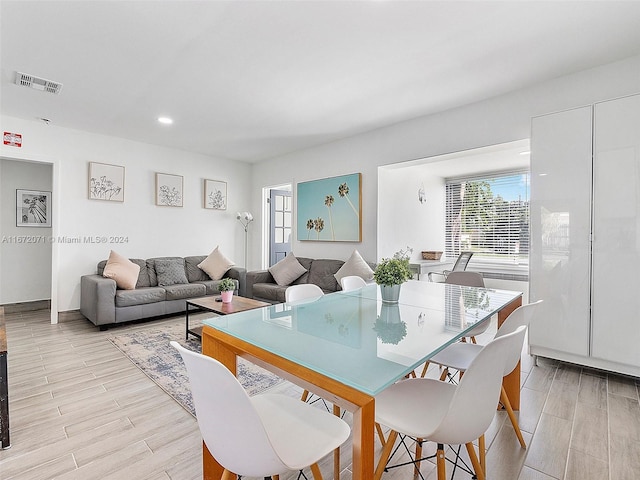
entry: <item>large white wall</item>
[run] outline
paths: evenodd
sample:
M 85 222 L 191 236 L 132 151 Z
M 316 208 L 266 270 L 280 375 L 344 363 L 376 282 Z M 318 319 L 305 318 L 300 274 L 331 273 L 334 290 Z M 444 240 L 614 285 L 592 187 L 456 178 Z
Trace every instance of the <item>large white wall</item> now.
M 530 138 L 530 119 L 534 116 L 640 92 L 640 55 L 622 61 L 559 78 L 488 100 L 427 116 L 263 162 L 253 167 L 252 209 L 260 212 L 260 191 L 262 187 L 290 182 L 294 185 L 294 209 L 295 205 L 295 182 L 348 173 L 363 172 L 363 242 L 358 244 L 343 244 L 311 242 L 298 242 L 295 233 L 292 247 L 293 253 L 311 257 L 339 258 L 346 259 L 355 246 L 368 261 L 387 254 L 379 248 L 377 235 L 384 235 L 383 231 L 378 232 L 377 218 L 378 202 L 378 166 Z M 414 227 L 411 217 L 406 216 L 398 225 L 394 235 L 405 234 L 410 239 Z M 254 261 L 261 247 L 259 235 L 254 235 L 251 240 Z
M 16 160 L 24 159 L 52 163 L 54 168 L 53 195 L 53 284 L 58 293 L 52 300 L 52 310 L 63 311 L 78 309 L 80 300 L 80 276 L 95 272 L 97 262 L 107 257 L 111 248 L 131 258 L 147 258 L 155 256 L 180 256 L 206 254 L 218 245 L 227 256 L 241 265 L 243 261 L 243 230 L 235 218 L 235 211 L 249 208 L 250 188 L 250 166 L 243 162 L 230 162 L 203 155 L 43 124 L 10 117 L 3 117 L 0 125 L 4 130 L 22 134 L 23 148 L 1 147 L 0 156 Z M 125 199 L 124 203 L 88 200 L 88 162 L 98 162 L 125 166 Z M 184 208 L 155 206 L 155 172 L 175 174 L 184 176 Z M 203 209 L 203 179 L 224 180 L 228 185 L 228 210 L 222 211 Z M 90 243 L 84 237 L 126 237 L 125 243 Z M 60 237 L 81 238 L 80 243 L 61 243 Z
M 439 176 L 429 174 L 424 165 L 401 168 L 384 168 L 381 173 L 385 179 L 379 179 L 378 188 L 378 256 L 383 257 L 391 257 L 395 252 L 408 247 L 413 249 L 412 259 L 419 259 L 423 250 L 444 251 L 445 211 L 445 179 Z M 426 202 L 419 203 L 418 191 L 421 187 L 425 190 Z
M 19 162 L 0 159 L 0 304 L 6 304 L 51 299 L 51 280 L 52 246 L 46 241 L 51 235 L 51 228 L 43 227 L 16 227 L 16 189 L 52 191 L 52 165 L 30 162 Z

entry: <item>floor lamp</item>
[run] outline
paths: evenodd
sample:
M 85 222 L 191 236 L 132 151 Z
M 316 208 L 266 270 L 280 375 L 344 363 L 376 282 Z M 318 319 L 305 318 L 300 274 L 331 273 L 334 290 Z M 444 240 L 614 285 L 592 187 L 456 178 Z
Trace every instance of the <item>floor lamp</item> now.
M 253 215 L 249 212 L 238 212 L 236 217 L 240 222 L 243 226 L 245 234 L 244 245 L 244 265 L 245 269 L 247 268 L 248 246 L 248 225 L 254 220 Z

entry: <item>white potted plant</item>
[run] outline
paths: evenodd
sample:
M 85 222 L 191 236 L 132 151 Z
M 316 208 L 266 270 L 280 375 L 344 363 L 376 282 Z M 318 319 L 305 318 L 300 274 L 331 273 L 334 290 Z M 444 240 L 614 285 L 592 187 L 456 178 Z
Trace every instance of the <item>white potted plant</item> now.
M 234 280 L 230 278 L 223 278 L 218 285 L 218 288 L 221 293 L 222 301 L 224 303 L 231 303 L 232 301 L 233 293 L 236 287 Z
M 383 258 L 374 271 L 374 280 L 380 286 L 382 299 L 383 303 L 397 303 L 399 298 L 401 284 L 412 278 L 412 274 L 409 264 L 409 256 L 412 251 L 408 246 L 407 249 L 396 252 L 392 258 Z

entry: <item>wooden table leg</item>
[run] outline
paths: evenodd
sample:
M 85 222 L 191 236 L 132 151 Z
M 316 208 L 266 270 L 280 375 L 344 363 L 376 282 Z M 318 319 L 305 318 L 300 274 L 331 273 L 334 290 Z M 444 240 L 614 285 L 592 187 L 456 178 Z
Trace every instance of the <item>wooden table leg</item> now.
M 518 362 L 516 368 L 508 375 L 503 378 L 503 386 L 511 404 L 513 410 L 518 412 L 520 405 L 520 362 Z M 522 305 L 522 297 L 518 297 L 498 312 L 498 329 L 509 315 L 517 308 Z
M 372 397 L 370 402 L 362 406 L 353 413 L 352 433 L 353 437 L 352 446 L 353 451 L 352 480 L 369 480 L 373 478 L 374 468 L 374 443 L 375 421 L 375 401 Z

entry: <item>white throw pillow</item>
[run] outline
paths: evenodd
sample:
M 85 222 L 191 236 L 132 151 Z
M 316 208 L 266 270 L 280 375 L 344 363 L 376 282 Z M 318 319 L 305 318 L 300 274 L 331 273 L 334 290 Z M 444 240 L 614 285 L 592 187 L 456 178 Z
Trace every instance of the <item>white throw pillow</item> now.
M 220 280 L 224 275 L 235 263 L 230 260 L 221 253 L 218 246 L 201 262 L 197 266 L 201 269 L 213 280 Z
M 283 286 L 287 286 L 308 271 L 304 268 L 293 254 L 289 253 L 286 257 L 268 269 L 269 271 L 278 285 Z
M 128 290 L 135 289 L 140 270 L 140 266 L 112 250 L 111 251 L 103 272 L 103 276 L 115 280 L 117 287 Z
M 367 282 L 373 281 L 373 271 L 361 256 L 357 250 L 354 250 L 350 257 L 334 275 L 339 285 L 342 278 L 348 276 L 358 276 Z

